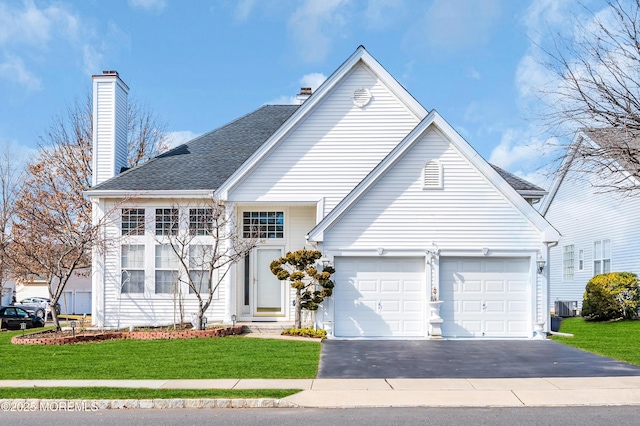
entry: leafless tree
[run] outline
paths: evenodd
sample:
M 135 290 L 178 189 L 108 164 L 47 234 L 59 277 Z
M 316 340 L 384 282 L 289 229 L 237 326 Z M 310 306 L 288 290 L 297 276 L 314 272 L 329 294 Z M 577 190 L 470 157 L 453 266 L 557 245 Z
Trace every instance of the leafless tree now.
M 24 176 L 24 170 L 22 166 L 23 159 L 19 158 L 18 155 L 7 146 L 4 151 L 0 154 L 0 294 L 4 297 L 6 290 L 5 286 L 11 275 L 11 269 L 9 253 L 11 241 L 11 230 L 15 212 L 15 204 Z
M 196 314 L 195 329 L 202 329 L 204 324 L 204 315 L 214 299 L 216 292 L 234 264 L 249 254 L 251 250 L 257 246 L 258 240 L 254 235 L 241 235 L 231 214 L 223 203 L 213 199 L 198 203 L 186 204 L 175 201 L 170 209 L 160 209 L 162 217 L 156 216 L 156 239 L 160 247 L 164 246 L 169 249 L 170 254 L 166 260 L 166 265 L 174 269 L 177 280 L 169 278 L 163 280 L 168 284 L 175 282 L 179 285 L 185 283 L 189 293 L 194 294 L 198 302 L 198 310 Z M 176 292 L 176 289 L 165 289 L 164 292 Z
M 101 230 L 109 222 L 113 221 L 113 215 L 108 213 L 97 223 L 92 223 L 92 204 L 82 193 L 91 187 L 92 165 L 92 97 L 87 95 L 83 101 L 76 101 L 61 115 L 56 118 L 41 139 L 38 157 L 28 165 L 24 181 L 15 203 L 15 221 L 12 225 L 10 258 L 15 271 L 23 280 L 44 279 L 48 284 L 52 316 L 56 329 L 61 328 L 53 308 L 61 296 L 68 280 L 76 271 L 91 267 L 91 250 L 108 245 L 103 240 L 107 234 Z M 129 110 L 129 165 L 134 166 L 159 153 L 164 149 L 164 126 L 156 125 L 159 121 L 150 110 L 140 107 L 135 102 Z
M 575 29 L 570 36 L 556 35 L 554 49 L 546 49 L 547 57 L 546 68 L 557 77 L 552 85 L 540 89 L 544 103 L 543 120 L 555 136 L 567 136 L 581 129 L 588 138 L 577 138 L 567 151 L 565 164 L 585 173 L 596 174 L 602 178 L 598 184 L 603 191 L 615 191 L 625 193 L 633 193 L 640 190 L 640 77 L 640 0 L 608 0 L 606 9 L 598 13 L 591 13 L 588 20 L 576 20 L 569 23 Z

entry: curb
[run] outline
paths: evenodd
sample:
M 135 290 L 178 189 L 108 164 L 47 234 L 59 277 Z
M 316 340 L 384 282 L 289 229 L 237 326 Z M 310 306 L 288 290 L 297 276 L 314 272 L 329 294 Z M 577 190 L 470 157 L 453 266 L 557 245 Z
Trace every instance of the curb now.
M 281 399 L 265 398 L 253 399 L 231 398 L 212 398 L 190 399 L 174 398 L 176 399 L 135 399 L 109 400 L 75 399 L 66 400 L 60 399 L 0 399 L 0 412 L 19 411 L 27 412 L 34 411 L 95 411 L 107 409 L 177 409 L 181 408 L 198 409 L 231 408 L 299 408 L 298 405 Z

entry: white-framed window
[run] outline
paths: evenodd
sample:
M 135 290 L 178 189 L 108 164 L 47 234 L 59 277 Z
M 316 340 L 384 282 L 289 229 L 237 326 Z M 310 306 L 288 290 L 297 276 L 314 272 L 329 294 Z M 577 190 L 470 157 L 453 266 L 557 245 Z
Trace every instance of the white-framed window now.
M 443 189 L 443 173 L 442 166 L 438 161 L 433 160 L 428 162 L 425 166 L 423 170 L 423 189 Z
M 189 210 L 189 231 L 190 235 L 196 235 L 201 236 L 210 235 L 213 227 L 213 209 L 209 208 L 193 208 Z
M 136 245 L 121 245 L 121 293 L 144 293 L 145 282 L 145 269 L 144 265 L 145 251 L 145 246 L 140 244 Z
M 563 281 L 574 281 L 574 245 L 567 245 L 563 247 Z
M 178 259 L 170 244 L 160 244 L 155 246 L 155 294 L 171 294 L 177 291 L 178 281 Z
M 121 231 L 122 235 L 144 235 L 145 227 L 145 209 L 141 208 L 123 208 L 121 214 Z
M 584 250 L 582 249 L 581 248 L 578 252 L 578 269 L 579 271 L 583 271 L 584 269 Z
M 593 271 L 594 275 L 602 274 L 611 272 L 611 243 L 610 239 L 594 240 L 593 262 Z
M 155 236 L 172 235 L 177 235 L 179 223 L 178 222 L 178 209 L 174 208 L 157 208 L 155 211 Z
M 211 262 L 213 254 L 213 246 L 205 244 L 196 244 L 189 247 L 189 275 L 195 289 L 190 286 L 189 289 L 189 293 L 194 294 L 197 288 L 199 294 L 208 294 L 212 284 L 210 275 Z
M 252 211 L 248 212 L 243 212 L 243 238 L 256 238 L 265 239 L 284 238 L 284 212 L 280 211 Z

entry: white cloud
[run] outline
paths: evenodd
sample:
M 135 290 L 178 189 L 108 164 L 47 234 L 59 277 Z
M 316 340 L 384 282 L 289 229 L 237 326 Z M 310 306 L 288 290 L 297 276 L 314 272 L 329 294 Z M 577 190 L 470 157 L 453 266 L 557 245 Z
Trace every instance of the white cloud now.
M 406 34 L 404 42 L 408 46 L 425 45 L 444 51 L 451 51 L 466 49 L 486 43 L 489 39 L 493 30 L 493 25 L 500 15 L 499 0 L 434 0 L 424 12 L 423 18 L 416 22 Z
M 234 15 L 237 22 L 244 22 L 248 20 L 253 10 L 256 5 L 256 0 L 239 0 L 236 4 Z
M 42 87 L 42 81 L 34 74 L 27 69 L 22 59 L 18 57 L 9 57 L 4 62 L 0 62 L 0 79 L 3 79 L 17 83 L 24 87 L 29 91 L 39 91 Z
M 167 147 L 170 149 L 174 148 L 199 136 L 199 134 L 186 130 L 188 131 L 178 131 L 168 132 L 166 138 Z
M 306 0 L 294 11 L 289 20 L 289 27 L 293 34 L 294 41 L 297 45 L 299 55 L 302 60 L 306 62 L 322 62 L 326 57 L 330 49 L 331 43 L 331 38 L 340 33 L 345 26 L 347 21 L 345 14 L 339 9 L 348 2 L 345 0 L 324 0 L 320 1 L 312 0 Z
M 469 78 L 476 81 L 480 81 L 482 77 L 481 73 L 474 67 L 471 67 L 467 72 L 467 74 L 468 78 Z
M 156 13 L 160 13 L 164 10 L 167 5 L 166 0 L 128 0 L 130 7 Z
M 394 19 L 396 13 L 402 13 L 406 10 L 403 0 L 369 0 L 364 11 L 364 16 L 366 20 L 367 27 L 372 30 L 383 30 L 393 25 Z

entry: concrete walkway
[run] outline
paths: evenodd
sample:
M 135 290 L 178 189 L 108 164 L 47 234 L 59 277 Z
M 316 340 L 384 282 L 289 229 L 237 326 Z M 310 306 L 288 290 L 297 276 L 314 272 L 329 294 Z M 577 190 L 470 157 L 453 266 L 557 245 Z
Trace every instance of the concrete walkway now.
M 494 379 L 296 379 L 274 380 L 261 379 L 169 380 L 0 380 L 0 387 L 123 387 L 169 389 L 303 389 L 300 393 L 285 398 L 281 401 L 300 407 L 478 407 L 549 406 L 612 405 L 640 405 L 640 375 L 617 377 L 578 378 L 574 377 Z

